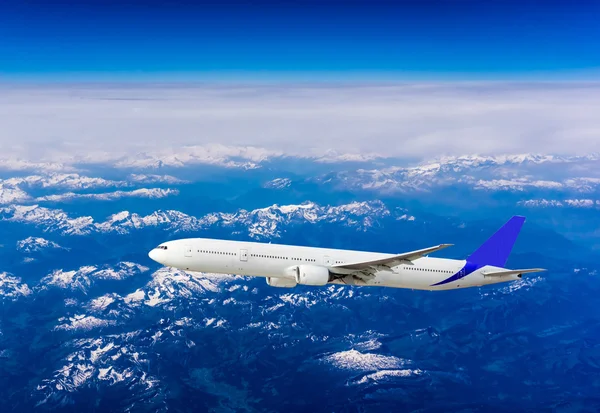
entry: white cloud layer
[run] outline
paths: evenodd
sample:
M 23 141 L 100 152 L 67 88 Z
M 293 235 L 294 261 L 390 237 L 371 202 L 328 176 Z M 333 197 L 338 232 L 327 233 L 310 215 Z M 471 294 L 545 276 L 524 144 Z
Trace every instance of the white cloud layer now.
M 424 84 L 385 85 L 249 85 L 243 86 L 205 85 L 42 85 L 0 85 L 0 142 L 3 148 L 2 158 L 72 163 L 74 159 L 90 161 L 110 161 L 141 153 L 177 156 L 186 152 L 183 147 L 214 144 L 245 147 L 252 146 L 267 149 L 240 151 L 242 158 L 256 161 L 277 154 L 309 154 L 317 156 L 333 149 L 342 154 L 375 153 L 389 156 L 430 158 L 445 155 L 537 152 L 571 154 L 583 154 L 596 149 L 600 134 L 600 83 L 464 83 Z

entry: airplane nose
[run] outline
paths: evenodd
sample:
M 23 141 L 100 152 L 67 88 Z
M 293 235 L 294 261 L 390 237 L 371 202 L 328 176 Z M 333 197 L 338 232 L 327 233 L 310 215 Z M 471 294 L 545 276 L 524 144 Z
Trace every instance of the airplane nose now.
M 152 249 L 148 254 L 149 258 L 150 258 L 154 261 L 159 263 L 162 264 L 159 260 L 160 252 L 158 249 Z

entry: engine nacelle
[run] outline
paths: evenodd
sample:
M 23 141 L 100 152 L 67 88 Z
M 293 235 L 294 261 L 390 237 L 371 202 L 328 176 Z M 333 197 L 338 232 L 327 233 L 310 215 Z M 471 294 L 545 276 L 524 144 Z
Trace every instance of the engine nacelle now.
M 266 277 L 266 281 L 269 286 L 283 288 L 292 288 L 296 286 L 297 282 L 293 279 L 280 278 L 272 277 Z
M 297 267 L 296 276 L 296 282 L 299 284 L 317 286 L 321 286 L 326 285 L 329 281 L 329 271 L 326 267 L 307 265 L 301 265 Z

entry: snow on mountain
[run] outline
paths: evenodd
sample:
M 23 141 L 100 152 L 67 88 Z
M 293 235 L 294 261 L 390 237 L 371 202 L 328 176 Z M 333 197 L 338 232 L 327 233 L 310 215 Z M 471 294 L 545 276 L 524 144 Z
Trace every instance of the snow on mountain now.
M 450 168 L 454 170 L 466 168 L 481 167 L 496 165 L 516 164 L 531 163 L 535 164 L 550 163 L 575 162 L 582 158 L 578 157 L 564 157 L 551 155 L 535 154 L 514 154 L 490 156 L 473 155 L 469 155 L 441 157 L 435 161 L 424 164 L 423 166 L 439 164 L 441 167 Z
M 21 297 L 30 295 L 32 291 L 26 284 L 22 282 L 20 278 L 14 276 L 6 272 L 0 272 L 0 299 L 9 299 L 13 301 Z
M 31 197 L 28 191 L 35 189 L 48 189 L 85 190 L 93 188 L 100 188 L 123 187 L 132 185 L 132 183 L 124 181 L 116 181 L 93 177 L 84 176 L 74 173 L 69 174 L 59 173 L 50 173 L 43 175 L 34 175 L 22 177 L 16 177 L 3 180 L 0 180 L 0 204 L 11 204 L 30 201 Z M 162 197 L 172 194 L 172 193 L 157 189 L 141 189 L 128 193 L 124 193 L 119 191 L 107 194 L 76 194 L 72 192 L 64 194 L 55 194 L 38 198 L 36 201 L 58 201 L 80 197 L 84 198 L 101 199 L 116 199 L 125 196 Z
M 290 186 L 292 181 L 288 178 L 277 178 L 265 183 L 263 186 L 264 188 L 273 189 L 284 189 Z
M 478 180 L 474 186 L 475 189 L 498 190 L 503 190 L 522 191 L 533 188 L 558 189 L 562 189 L 565 184 L 556 181 L 536 180 L 530 180 L 526 178 L 519 178 L 508 180 L 504 179 L 492 180 Z
M 441 157 L 431 161 L 425 162 L 411 169 L 418 173 L 421 171 L 447 171 L 459 172 L 467 170 L 490 168 L 504 166 L 516 166 L 567 163 L 578 163 L 588 161 L 596 161 L 600 160 L 599 154 L 590 154 L 586 156 L 566 156 L 535 154 L 509 154 L 505 155 L 484 156 L 476 155 L 470 155 Z
M 83 176 L 75 173 L 70 174 L 51 173 L 44 175 L 36 175 L 0 180 L 0 205 L 28 202 L 33 200 L 28 191 L 36 189 L 65 189 L 71 192 L 47 195 L 36 198 L 33 202 L 42 202 L 46 201 L 55 202 L 69 201 L 75 199 L 114 200 L 126 197 L 155 198 L 161 198 L 179 194 L 177 190 L 171 189 L 149 188 L 141 188 L 130 191 L 119 190 L 106 193 L 88 193 L 84 194 L 73 192 L 79 190 L 86 190 L 94 188 L 114 188 L 130 186 L 141 183 L 163 183 L 180 184 L 185 182 L 171 176 L 149 175 L 131 175 L 131 181 L 117 181 L 94 177 Z
M 561 200 L 533 199 L 528 200 L 520 201 L 519 200 L 518 205 L 531 208 L 542 208 L 557 207 L 561 208 L 563 207 L 578 208 L 600 208 L 600 200 L 584 199 L 570 199 L 559 201 Z
M 342 188 L 359 189 L 388 193 L 414 191 L 427 191 L 436 186 L 450 185 L 459 182 L 472 180 L 474 178 L 467 176 L 457 176 L 445 173 L 442 169 L 439 164 L 435 164 L 416 167 L 394 167 L 379 169 L 360 169 L 353 171 L 344 171 L 333 174 L 329 174 L 315 179 L 318 182 L 331 185 Z
M 118 299 L 118 296 L 113 293 L 111 294 L 107 294 L 96 298 L 91 300 L 88 306 L 91 310 L 95 311 L 99 311 L 104 310 Z
M 521 191 L 530 188 L 565 189 L 587 192 L 597 190 L 600 186 L 600 179 L 592 177 L 570 177 L 559 181 L 546 179 L 540 165 L 553 163 L 572 164 L 580 162 L 596 162 L 600 159 L 596 154 L 585 157 L 562 157 L 546 155 L 523 154 L 523 155 L 448 157 L 414 166 L 395 166 L 378 169 L 361 169 L 334 173 L 315 179 L 319 182 L 345 188 L 363 189 L 385 192 L 428 191 L 435 187 L 462 184 L 470 186 L 476 189 Z M 526 174 L 523 168 L 527 168 Z
M 340 369 L 365 370 L 398 369 L 407 364 L 407 361 L 393 356 L 388 356 L 372 353 L 362 353 L 354 349 L 351 350 L 338 352 L 327 356 L 323 358 L 324 362 L 329 363 Z
M 73 289 L 71 290 L 79 289 L 85 292 L 91 285 L 91 281 L 90 274 L 98 269 L 94 266 L 85 266 L 75 270 L 69 271 L 59 270 L 55 270 L 40 281 L 46 286 L 52 286 L 65 289 Z
M 556 189 L 569 189 L 581 192 L 592 192 L 596 190 L 600 187 L 600 179 L 583 177 L 578 178 L 571 178 L 560 182 L 545 180 L 539 180 L 524 178 L 489 180 L 478 180 L 475 184 L 474 189 L 503 190 L 522 191 L 533 188 Z
M 269 238 L 281 236 L 282 226 L 300 223 L 337 223 L 355 228 L 364 231 L 374 225 L 374 219 L 390 216 L 390 212 L 381 201 L 370 201 L 368 202 L 354 202 L 350 204 L 338 206 L 320 206 L 311 202 L 306 202 L 302 204 L 281 206 L 275 205 L 265 208 L 249 211 L 241 210 L 233 214 L 220 213 L 216 214 L 210 214 L 201 219 L 203 223 L 228 227 L 240 226 L 246 229 L 252 238 Z
M 199 307 L 201 301 L 211 304 L 215 301 L 216 293 L 222 292 L 224 287 L 222 284 L 228 285 L 231 281 L 244 279 L 243 277 L 231 275 L 213 274 L 186 272 L 166 267 L 158 270 L 152 274 L 151 280 L 142 287 L 123 296 L 115 293 L 109 293 L 92 299 L 80 307 L 81 314 L 73 318 L 59 320 L 62 324 L 56 329 L 69 330 L 91 328 L 113 325 L 120 323 L 135 316 L 148 307 L 158 307 L 168 310 L 173 310 L 196 301 Z M 172 326 L 166 326 L 165 329 L 171 329 L 182 324 L 177 320 Z M 215 323 L 214 328 L 222 325 L 227 321 L 220 319 Z M 194 324 L 190 321 L 187 325 Z
M 399 370 L 382 370 L 372 373 L 365 375 L 359 379 L 353 381 L 352 384 L 357 385 L 362 385 L 370 383 L 377 384 L 383 381 L 388 380 L 399 377 L 408 377 L 423 374 L 423 371 L 419 369 L 403 369 Z
M 105 193 L 81 194 L 71 192 L 62 194 L 50 195 L 36 198 L 35 202 L 42 202 L 46 201 L 51 202 L 60 202 L 69 201 L 77 199 L 81 199 L 105 201 L 117 200 L 123 198 L 133 198 L 131 197 L 157 199 L 180 194 L 178 190 L 170 189 L 150 188 L 152 189 L 142 188 L 130 191 L 117 191 Z
M 158 211 L 146 216 L 125 211 L 112 215 L 105 222 L 95 223 L 91 217 L 71 218 L 61 210 L 55 210 L 37 206 L 13 206 L 0 208 L 0 220 L 29 223 L 42 227 L 49 232 L 58 232 L 64 235 L 84 235 L 94 232 L 109 232 L 125 234 L 135 230 L 151 227 L 177 232 L 184 231 L 196 231 L 216 225 L 239 231 L 247 231 L 252 238 L 280 237 L 283 226 L 288 225 L 310 223 L 336 223 L 365 231 L 376 224 L 378 219 L 392 216 L 397 219 L 414 220 L 413 216 L 408 215 L 404 210 L 389 211 L 381 201 L 371 201 L 367 202 L 356 202 L 339 206 L 320 206 L 309 201 L 299 205 L 275 205 L 251 211 L 241 210 L 235 213 L 211 213 L 199 218 L 193 217 L 178 211 Z
M 37 205 L 26 206 L 18 205 L 11 205 L 10 207 L 0 208 L 0 220 L 25 223 L 30 223 L 43 228 L 44 232 L 58 232 L 64 235 L 86 235 L 96 230 L 92 217 L 87 216 L 71 218 L 62 210 L 45 208 Z
M 136 310 L 139 306 L 137 302 L 133 301 L 127 300 L 122 296 L 116 293 L 109 293 L 92 299 L 81 307 L 82 312 L 84 309 L 87 313 L 86 316 L 97 318 L 97 319 L 107 321 L 107 325 L 111 325 L 135 317 Z
M 563 203 L 562 202 L 557 200 L 537 199 L 529 199 L 531 200 L 527 200 L 519 201 L 517 204 L 521 206 L 528 207 L 541 207 L 545 208 L 550 207 L 563 207 Z
M 505 286 L 501 288 L 487 291 L 481 290 L 481 297 L 494 296 L 498 296 L 512 294 L 516 291 L 522 289 L 525 291 L 529 290 L 534 287 L 535 284 L 545 282 L 547 279 L 541 276 L 536 277 L 531 277 L 523 278 L 512 283 L 509 283 Z
M 18 187 L 14 187 L 4 183 L 5 182 L 0 182 L 0 205 L 10 204 L 24 202 L 28 201 L 30 199 L 30 195 L 26 192 Z
M 129 180 L 133 182 L 140 183 L 156 183 L 177 184 L 183 184 L 188 182 L 169 175 L 142 174 L 129 174 Z
M 93 274 L 94 278 L 99 279 L 104 279 L 121 280 L 142 273 L 147 272 L 149 268 L 136 263 L 124 261 L 119 263 L 114 267 L 104 266 Z
M 574 162 L 580 158 L 556 157 L 558 156 L 535 154 L 519 154 L 515 155 L 482 156 L 476 155 L 468 155 L 453 157 L 441 157 L 432 161 L 425 162 L 419 165 L 406 168 L 390 168 L 390 171 L 400 172 L 405 171 L 408 177 L 430 177 L 450 173 L 456 173 L 473 170 L 479 170 L 501 166 L 516 166 L 529 163 L 534 164 L 566 162 Z
M 101 267 L 93 266 L 83 266 L 76 270 L 66 271 L 61 269 L 55 270 L 40 281 L 42 290 L 51 287 L 73 290 L 80 290 L 86 293 L 95 280 L 121 280 L 148 271 L 148 268 L 131 262 L 121 262 L 113 267 L 106 265 Z
M 148 227 L 160 227 L 168 230 L 181 231 L 190 231 L 200 229 L 203 225 L 200 219 L 188 215 L 178 211 L 169 210 L 167 211 L 158 211 L 146 216 L 141 216 L 138 214 L 125 211 L 120 212 L 109 217 L 106 221 L 96 224 L 97 230 L 101 232 L 113 232 L 123 234 L 136 230 Z
M 152 274 L 152 280 L 147 285 L 124 297 L 124 301 L 129 304 L 134 306 L 143 304 L 150 307 L 163 306 L 169 306 L 171 302 L 182 297 L 187 300 L 200 299 L 207 293 L 212 293 L 220 291 L 219 282 L 233 279 L 233 276 L 215 277 L 208 277 L 201 273 L 187 272 L 171 268 L 161 268 Z
M 18 241 L 17 244 L 16 249 L 21 252 L 28 253 L 39 252 L 44 250 L 53 249 L 65 249 L 56 243 L 39 237 L 29 237 L 25 239 Z
M 71 352 L 59 363 L 63 364 L 36 387 L 34 396 L 39 399 L 37 406 L 44 405 L 48 407 L 63 405 L 69 402 L 71 395 L 83 388 L 91 388 L 95 389 L 99 386 L 109 386 L 124 382 L 134 393 L 139 395 L 145 391 L 155 390 L 160 381 L 146 372 L 149 364 L 147 353 L 134 344 L 139 338 L 139 332 L 130 332 L 122 334 L 75 340 L 64 343 L 63 347 Z
M 569 199 L 564 201 L 567 206 L 572 207 L 581 208 L 585 208 L 600 207 L 600 200 L 582 199 Z
M 67 174 L 61 173 L 51 173 L 43 175 L 36 175 L 7 179 L 2 182 L 14 186 L 22 186 L 40 188 L 57 188 L 71 190 L 78 190 L 96 188 L 123 187 L 129 184 L 124 181 L 114 181 L 101 178 L 84 176 L 74 173 Z
M 592 192 L 600 188 L 600 178 L 586 177 L 580 177 L 578 178 L 573 178 L 565 179 L 563 183 L 566 187 L 580 190 L 582 192 Z
M 62 330 L 67 331 L 73 331 L 77 330 L 82 331 L 88 331 L 97 328 L 115 325 L 117 321 L 113 320 L 106 320 L 97 318 L 93 316 L 78 314 L 72 317 L 62 317 L 58 320 L 60 324 L 53 329 L 58 331 Z

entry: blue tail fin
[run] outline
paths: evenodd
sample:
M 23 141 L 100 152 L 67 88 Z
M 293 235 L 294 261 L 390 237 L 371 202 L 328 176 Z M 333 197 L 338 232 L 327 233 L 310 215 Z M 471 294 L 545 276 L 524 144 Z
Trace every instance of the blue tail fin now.
M 483 244 L 467 258 L 467 261 L 481 266 L 490 265 L 500 267 L 504 267 L 519 233 L 525 220 L 524 216 L 514 216 L 506 223 Z

